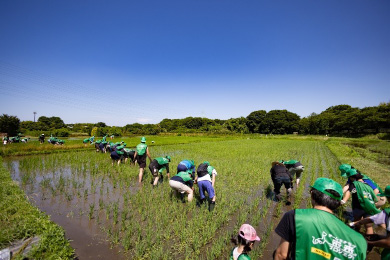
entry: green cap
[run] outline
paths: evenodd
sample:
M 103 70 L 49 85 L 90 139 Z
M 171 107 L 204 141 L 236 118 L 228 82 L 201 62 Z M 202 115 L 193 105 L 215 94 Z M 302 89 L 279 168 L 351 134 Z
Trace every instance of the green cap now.
M 386 197 L 390 197 L 390 185 L 389 185 L 385 188 L 385 192 L 377 194 L 377 196 L 381 196 L 381 197 L 385 196 Z
M 343 177 L 347 177 L 346 173 L 350 168 L 351 170 L 351 165 L 347 164 L 343 164 L 339 166 L 339 170 L 340 170 L 342 178 Z
M 141 140 L 142 143 L 145 143 L 146 142 L 146 138 L 144 137 L 142 137 Z
M 349 169 L 346 173 L 346 175 L 348 178 L 353 176 L 357 174 L 358 173 L 356 169 L 354 168 Z
M 314 186 L 310 186 L 310 187 L 319 191 L 337 200 L 341 200 L 343 195 L 343 190 L 340 184 L 331 179 L 325 178 L 318 178 L 313 185 Z M 331 190 L 336 191 L 339 195 L 340 196 L 335 196 L 325 190 Z
M 211 165 L 210 164 L 208 161 L 204 161 L 203 164 Z
M 171 157 L 169 155 L 165 157 L 167 158 L 165 159 L 168 159 L 170 163 L 171 159 Z

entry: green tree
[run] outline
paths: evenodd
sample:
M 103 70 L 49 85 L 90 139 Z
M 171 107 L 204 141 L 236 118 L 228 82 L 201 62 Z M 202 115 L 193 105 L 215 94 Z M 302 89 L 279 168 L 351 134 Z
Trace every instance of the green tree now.
M 4 114 L 0 116 L 0 132 L 9 134 L 7 135 L 10 136 L 15 136 L 19 131 L 20 124 L 20 120 L 15 116 L 10 116 L 6 114 Z
M 246 117 L 247 121 L 247 123 L 246 123 L 248 128 L 251 133 L 260 133 L 265 130 L 266 126 L 266 118 L 267 112 L 264 110 L 259 110 L 251 113 Z

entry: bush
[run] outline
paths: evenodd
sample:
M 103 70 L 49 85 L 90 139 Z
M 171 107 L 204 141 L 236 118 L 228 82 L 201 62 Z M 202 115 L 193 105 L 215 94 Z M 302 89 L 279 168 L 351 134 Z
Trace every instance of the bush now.
M 52 133 L 53 136 L 58 137 L 69 137 L 70 134 L 68 130 L 66 129 L 56 129 L 58 130 L 54 130 Z

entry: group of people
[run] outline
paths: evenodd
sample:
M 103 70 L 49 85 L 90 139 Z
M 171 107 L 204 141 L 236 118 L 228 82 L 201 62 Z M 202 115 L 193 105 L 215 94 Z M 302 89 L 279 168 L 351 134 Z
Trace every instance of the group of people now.
M 275 232 L 280 238 L 279 244 L 274 252 L 273 259 L 333 259 L 337 260 L 346 259 L 365 259 L 368 252 L 374 247 L 384 248 L 381 253 L 381 259 L 390 259 L 390 208 L 380 209 L 386 202 L 390 203 L 390 184 L 384 191 L 371 179 L 349 164 L 342 164 L 339 168 L 343 177 L 347 178 L 344 187 L 330 178 L 318 178 L 310 188 L 310 197 L 313 208 L 307 209 L 297 209 L 286 212 L 276 227 Z M 255 242 L 260 240 L 254 228 L 248 224 L 244 224 L 240 229 L 237 238 L 232 241 L 238 245 L 232 250 L 230 260 L 250 259 L 248 254 Z M 285 184 L 287 194 L 291 192 L 292 177 L 289 171 L 282 171 L 283 161 L 272 163 L 271 174 L 284 173 L 278 177 L 273 177 L 276 189 L 280 193 L 279 183 Z M 333 214 L 339 207 L 347 202 L 352 197 L 352 205 L 353 221 L 348 225 Z M 384 227 L 386 231 L 385 235 L 374 234 L 372 224 Z M 360 234 L 360 228 L 365 225 L 365 235 Z
M 186 193 L 188 202 L 193 201 L 194 195 L 194 184 L 198 185 L 200 197 L 197 206 L 208 205 L 209 212 L 214 210 L 216 198 L 215 193 L 215 183 L 217 172 L 215 168 L 207 161 L 203 162 L 196 167 L 194 160 L 187 159 L 180 161 L 177 167 L 177 172 L 174 176 L 170 177 L 169 163 L 171 162 L 171 158 L 169 155 L 152 159 L 145 137 L 141 137 L 141 142 L 137 145 L 135 150 L 128 149 L 126 152 L 126 143 L 120 142 L 111 146 L 110 149 L 113 149 L 110 155 L 112 160 L 112 166 L 116 161 L 118 164 L 124 159 L 126 161 L 129 157 L 133 163 L 138 163 L 139 169 L 138 182 L 142 184 L 144 177 L 145 169 L 147 165 L 147 158 L 149 158 L 149 167 L 152 177 L 151 184 L 155 187 L 164 180 L 163 172 L 166 171 L 167 178 L 169 179 L 169 184 L 176 196 L 181 198 L 182 202 L 185 202 L 185 195 Z

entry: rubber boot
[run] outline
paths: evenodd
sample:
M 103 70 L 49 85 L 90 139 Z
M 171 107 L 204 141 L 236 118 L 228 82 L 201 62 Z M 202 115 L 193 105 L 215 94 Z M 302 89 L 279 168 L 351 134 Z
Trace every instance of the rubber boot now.
M 199 207 L 201 207 L 203 204 L 205 200 L 206 199 L 200 199 L 200 200 L 196 202 L 196 205 Z
M 209 212 L 212 212 L 214 210 L 215 206 L 215 201 L 210 201 L 209 204 Z
M 183 203 L 187 202 L 185 201 L 185 197 L 184 193 L 180 193 L 180 197 L 182 202 Z

